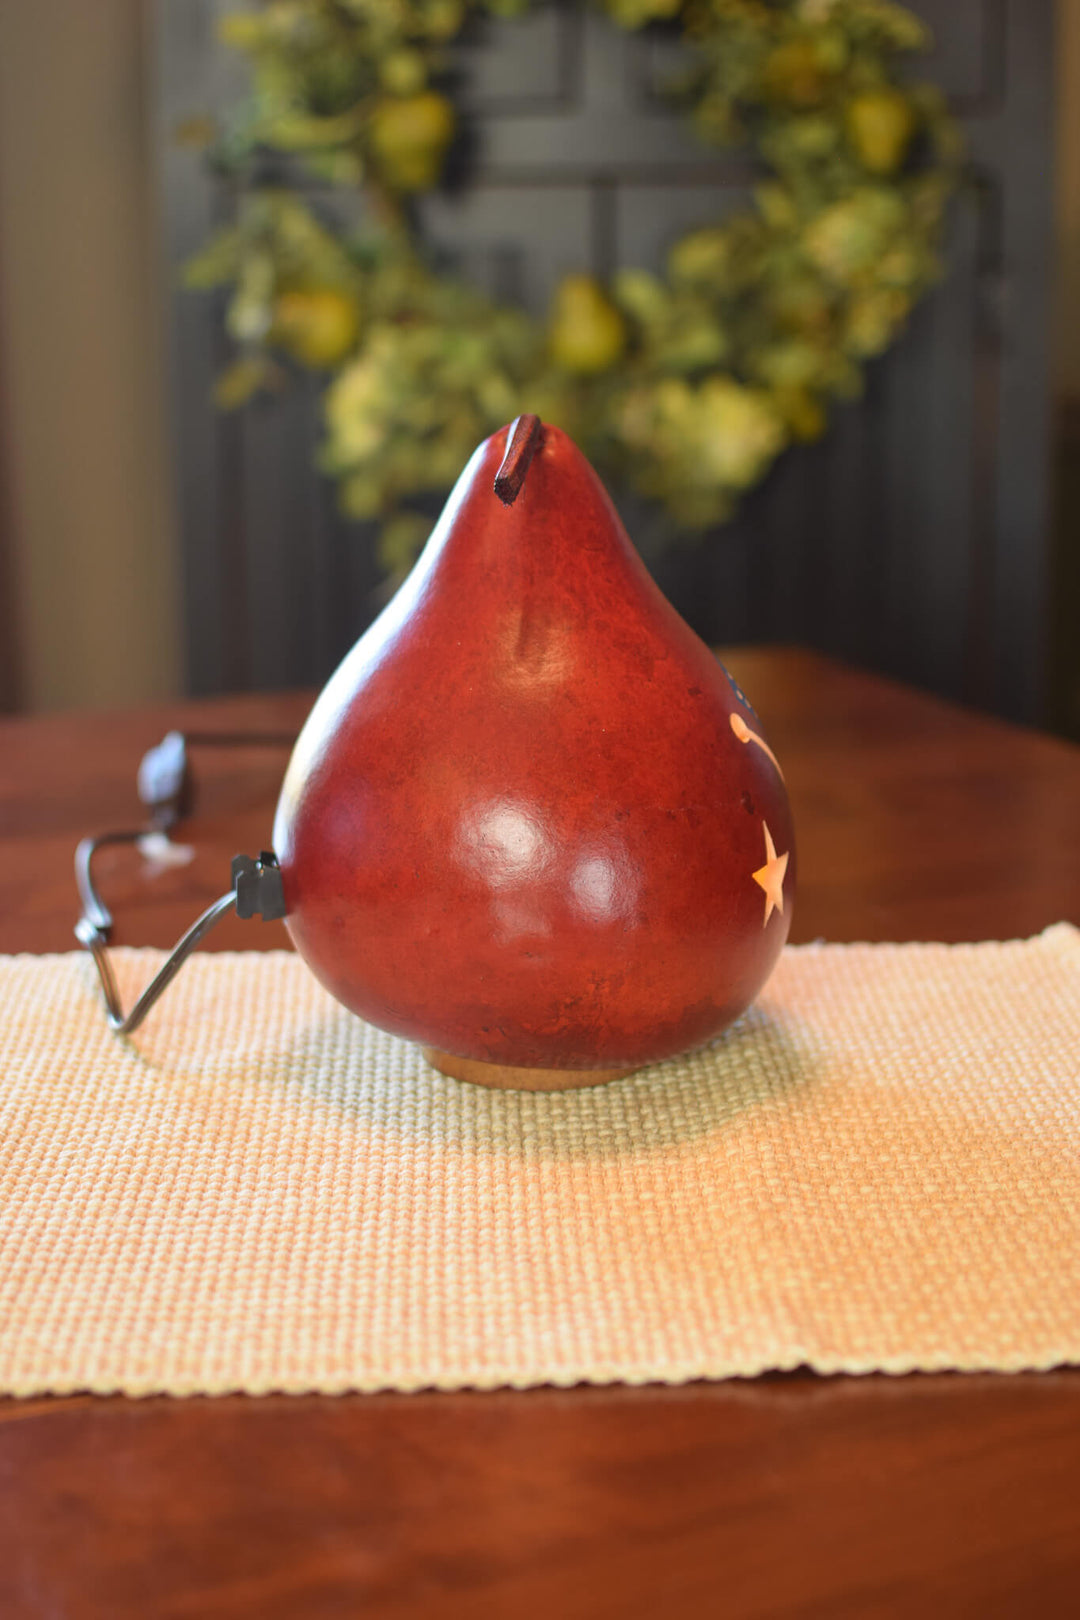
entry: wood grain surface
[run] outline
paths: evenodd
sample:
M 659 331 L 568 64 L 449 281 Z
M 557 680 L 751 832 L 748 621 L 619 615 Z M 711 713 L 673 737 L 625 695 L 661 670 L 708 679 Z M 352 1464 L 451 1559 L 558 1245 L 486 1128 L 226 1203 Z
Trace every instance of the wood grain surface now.
M 1056 1616 L 1080 1612 L 1080 1375 L 819 1378 L 804 1373 L 714 1385 L 368 1397 L 126 1401 L 83 1398 L 0 1403 L 0 1616 L 5 1620 L 214 1620 L 373 1615 L 400 1617 L 636 1617 Z M 799 837 L 800 887 L 793 939 L 965 939 L 1027 935 L 1062 917 L 1080 922 L 1080 752 L 798 651 L 737 651 L 725 658 L 760 712 L 788 776 Z M 130 823 L 139 814 L 133 779 L 140 754 L 169 728 L 277 731 L 299 726 L 311 699 L 295 694 L 218 700 L 124 713 L 0 721 L 0 951 L 70 949 L 75 907 L 70 858 L 78 835 Z M 284 757 L 280 748 L 196 751 L 199 803 L 181 835 L 198 849 L 191 865 L 154 873 L 125 850 L 102 852 L 101 879 L 118 918 L 117 943 L 170 945 L 204 903 L 227 887 L 230 855 L 266 845 Z M 282 926 L 229 920 L 213 938 L 217 948 L 284 946 Z

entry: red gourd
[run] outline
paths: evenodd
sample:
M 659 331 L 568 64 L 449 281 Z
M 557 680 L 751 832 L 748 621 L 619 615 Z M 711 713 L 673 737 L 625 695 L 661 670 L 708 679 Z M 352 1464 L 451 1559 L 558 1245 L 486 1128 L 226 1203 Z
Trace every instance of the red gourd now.
M 274 832 L 293 942 L 320 980 L 344 1005 L 384 1029 L 423 1043 L 443 1072 L 492 1084 L 548 1088 L 590 1084 L 693 1047 L 715 1036 L 749 1005 L 776 962 L 789 928 L 794 878 L 793 829 L 782 774 L 745 697 L 651 581 L 591 465 L 561 430 L 526 416 L 478 446 L 410 577 L 332 677 L 303 729 L 285 779 Z

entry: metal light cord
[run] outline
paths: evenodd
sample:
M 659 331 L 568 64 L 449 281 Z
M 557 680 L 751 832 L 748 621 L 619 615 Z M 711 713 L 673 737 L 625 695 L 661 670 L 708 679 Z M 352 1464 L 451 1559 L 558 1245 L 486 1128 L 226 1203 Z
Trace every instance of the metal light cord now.
M 291 746 L 293 738 L 276 735 L 214 734 L 183 735 L 173 731 L 144 757 L 139 769 L 139 794 L 152 813 L 149 825 L 137 830 L 114 831 L 81 840 L 75 852 L 75 875 L 82 911 L 75 927 L 75 937 L 93 956 L 102 989 L 109 1027 L 119 1034 L 129 1034 L 139 1026 L 188 958 L 225 915 L 234 909 L 241 918 L 259 916 L 269 921 L 286 915 L 280 872 L 274 854 L 265 851 L 256 859 L 239 854 L 232 861 L 232 887 L 207 907 L 177 943 L 128 1013 L 124 1014 L 107 942 L 114 921 L 93 880 L 93 858 L 105 845 L 138 844 L 151 835 L 162 836 L 184 813 L 190 787 L 185 744 L 192 742 L 230 746 Z

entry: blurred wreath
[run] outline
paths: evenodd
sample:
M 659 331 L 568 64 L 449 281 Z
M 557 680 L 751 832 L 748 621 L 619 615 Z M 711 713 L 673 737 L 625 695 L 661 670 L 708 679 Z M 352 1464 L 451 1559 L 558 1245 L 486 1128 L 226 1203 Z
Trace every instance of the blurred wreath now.
M 327 375 L 321 467 L 338 480 L 343 510 L 359 519 L 380 519 L 380 560 L 391 574 L 404 573 L 429 529 L 432 497 L 449 489 L 479 439 L 524 409 L 563 425 L 611 477 L 662 503 L 682 531 L 705 530 L 726 518 L 740 493 L 758 482 L 787 443 L 821 435 L 829 401 L 857 396 L 864 362 L 887 348 L 918 298 L 937 278 L 944 209 L 959 165 L 959 138 L 937 89 L 898 80 L 899 58 L 928 44 L 924 24 L 891 0 L 601 0 L 612 21 L 628 30 L 656 24 L 680 31 L 690 63 L 673 90 L 705 142 L 750 142 L 767 170 L 748 209 L 686 234 L 671 247 L 664 276 L 623 267 L 606 286 L 584 272 L 561 281 L 544 325 L 441 271 L 418 231 L 412 198 L 438 184 L 459 120 L 449 95 L 453 40 L 476 14 L 521 15 L 530 0 L 266 0 L 258 9 L 225 16 L 222 38 L 251 58 L 253 94 L 224 131 L 192 119 L 185 132 L 239 188 L 238 216 L 185 267 L 188 287 L 230 286 L 225 323 L 240 352 L 216 383 L 217 403 L 231 408 L 284 383 L 293 364 Z M 364 225 L 354 231 L 318 218 L 301 191 L 310 181 L 364 193 Z

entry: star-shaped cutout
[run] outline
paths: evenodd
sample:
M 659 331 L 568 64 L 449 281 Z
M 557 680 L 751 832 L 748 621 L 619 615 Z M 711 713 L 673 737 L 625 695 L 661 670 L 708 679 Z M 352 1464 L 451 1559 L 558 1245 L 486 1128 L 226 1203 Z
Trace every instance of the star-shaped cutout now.
M 783 916 L 784 907 L 783 885 L 789 858 L 789 851 L 778 856 L 767 824 L 763 823 L 766 852 L 766 863 L 752 874 L 754 880 L 765 893 L 765 909 L 763 926 L 767 925 L 774 908 Z

